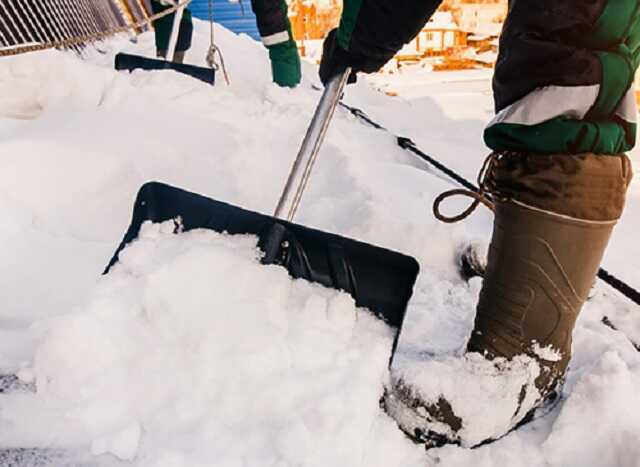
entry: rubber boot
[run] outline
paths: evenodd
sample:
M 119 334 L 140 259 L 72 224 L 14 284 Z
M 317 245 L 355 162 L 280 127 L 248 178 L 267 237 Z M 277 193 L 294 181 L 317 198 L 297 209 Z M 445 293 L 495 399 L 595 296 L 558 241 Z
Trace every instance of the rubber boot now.
M 486 191 L 492 193 L 495 206 L 494 228 L 473 331 L 466 352 L 478 352 L 488 359 L 502 358 L 510 360 L 524 355 L 539 366 L 532 406 L 521 406 L 528 388 L 523 387 L 514 397 L 519 398 L 518 409 L 504 425 L 513 428 L 529 418 L 533 409 L 554 396 L 567 368 L 571 355 L 572 332 L 579 313 L 590 291 L 613 228 L 623 209 L 626 190 L 632 176 L 630 163 L 626 155 L 606 156 L 589 154 L 573 155 L 532 155 L 508 154 L 497 157 L 487 178 Z M 433 442 L 437 445 L 447 442 L 461 442 L 455 435 L 465 423 L 447 401 L 446 394 L 430 398 L 439 402 L 431 405 L 416 400 L 414 390 L 397 379 L 385 399 L 385 405 L 407 434 L 418 441 Z
M 174 53 L 173 62 L 173 63 L 177 63 L 180 64 L 184 63 L 184 60 L 186 52 L 184 51 L 177 51 Z
M 573 218 L 510 201 L 505 202 L 497 201 L 493 235 L 489 252 L 486 272 L 478 304 L 474 328 L 467 348 L 468 352 L 478 352 L 489 358 L 502 357 L 509 359 L 524 354 L 536 359 L 541 364 L 541 373 L 535 384 L 543 398 L 552 393 L 559 379 L 563 376 L 571 355 L 571 338 L 575 322 L 596 276 L 603 254 L 616 221 L 592 221 Z
M 474 329 L 467 350 L 481 353 L 490 358 L 499 357 L 512 358 L 523 353 L 536 359 L 542 369 L 535 383 L 542 399 L 552 397 L 558 383 L 563 377 L 571 356 L 571 338 L 576 319 L 589 294 L 613 228 L 622 212 L 626 189 L 631 178 L 631 166 L 626 156 L 601 156 L 587 154 L 575 156 L 507 156 L 497 163 L 493 177 L 493 191 L 499 193 L 495 211 L 494 229 L 488 257 L 487 269 L 478 305 Z

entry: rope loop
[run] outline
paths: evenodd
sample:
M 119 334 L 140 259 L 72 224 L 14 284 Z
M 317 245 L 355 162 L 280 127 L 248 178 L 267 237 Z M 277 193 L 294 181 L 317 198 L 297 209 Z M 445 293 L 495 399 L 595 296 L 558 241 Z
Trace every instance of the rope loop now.
M 208 52 L 206 56 L 206 61 L 209 67 L 217 71 L 222 68 L 223 75 L 226 83 L 228 86 L 230 83 L 222 53 L 218 46 L 212 43 L 209 48 Z M 221 60 L 219 65 L 216 59 L 216 55 Z
M 222 53 L 218 46 L 215 43 L 215 33 L 213 11 L 213 0 L 208 0 L 208 8 L 210 28 L 210 45 L 206 57 L 206 62 L 215 72 L 222 68 L 224 78 L 227 85 L 230 85 L 230 82 Z M 216 59 L 216 55 L 220 58 L 220 63 L 219 65 Z
M 469 190 L 463 189 L 452 189 L 442 193 L 434 200 L 433 207 L 433 214 L 439 221 L 447 223 L 455 223 L 465 219 L 481 204 L 484 205 L 493 211 L 494 207 L 493 203 L 483 194 Z M 459 195 L 473 198 L 472 204 L 461 213 L 453 216 L 445 216 L 440 209 L 440 204 L 448 198 Z
M 473 213 L 478 206 L 482 204 L 492 211 L 494 211 L 494 205 L 492 197 L 493 193 L 490 183 L 494 173 L 494 166 L 496 161 L 500 158 L 501 154 L 493 152 L 485 160 L 479 173 L 477 180 L 479 189 L 475 190 L 465 189 L 459 188 L 446 191 L 437 196 L 433 204 L 433 214 L 439 221 L 447 223 L 455 223 L 463 220 Z M 440 208 L 442 202 L 451 197 L 460 195 L 469 197 L 473 199 L 472 204 L 459 214 L 452 216 L 447 216 L 443 214 Z
M 206 61 L 209 67 L 215 70 L 216 71 L 218 71 L 220 67 L 216 61 L 215 59 L 215 55 L 219 52 L 218 48 L 214 45 L 211 45 L 207 53 L 206 57 Z

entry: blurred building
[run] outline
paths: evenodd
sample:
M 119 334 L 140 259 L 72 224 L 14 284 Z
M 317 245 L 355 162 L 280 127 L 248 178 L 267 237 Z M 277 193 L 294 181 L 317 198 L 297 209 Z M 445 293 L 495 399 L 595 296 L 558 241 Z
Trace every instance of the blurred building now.
M 435 13 L 416 37 L 409 43 L 403 47 L 395 57 L 396 61 L 418 61 L 426 57 L 441 56 L 449 55 L 467 46 L 467 35 L 453 20 L 452 12 L 440 11 Z
M 421 62 L 429 65 L 435 70 L 446 70 L 494 66 L 498 52 L 499 36 L 508 11 L 508 0 L 446 0 L 419 34 L 417 38 L 401 50 L 395 58 L 396 65 L 399 66 L 407 62 Z
M 469 3 L 463 2 L 455 3 L 452 12 L 456 22 L 462 30 L 468 32 L 469 34 L 495 36 L 497 37 L 500 33 L 502 25 L 507 17 L 508 7 L 507 1 L 498 0 L 492 3 Z
M 492 67 L 497 57 L 499 36 L 508 10 L 508 0 L 445 0 L 440 8 L 428 22 L 415 39 L 403 47 L 394 58 L 393 63 L 397 66 L 407 63 L 426 62 L 435 69 L 449 69 L 483 67 Z M 321 41 L 330 30 L 338 26 L 342 9 L 342 0 L 289 0 L 289 13 L 294 38 L 298 43 L 301 54 L 317 61 L 321 53 Z
M 323 39 L 327 33 L 339 24 L 342 7 L 342 0 L 291 0 L 289 4 L 289 16 L 292 26 L 293 38 L 299 41 L 308 40 L 316 40 Z

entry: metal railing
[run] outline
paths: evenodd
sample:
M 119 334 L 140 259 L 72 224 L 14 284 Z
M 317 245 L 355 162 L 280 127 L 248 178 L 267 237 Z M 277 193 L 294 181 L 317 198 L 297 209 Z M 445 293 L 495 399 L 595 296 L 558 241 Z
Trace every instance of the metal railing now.
M 150 27 L 150 19 L 141 0 L 0 0 L 0 56 L 54 47 L 69 48 L 77 48 L 93 40 L 101 39 L 120 32 L 130 30 L 140 33 Z M 7 53 L 12 50 L 16 53 Z

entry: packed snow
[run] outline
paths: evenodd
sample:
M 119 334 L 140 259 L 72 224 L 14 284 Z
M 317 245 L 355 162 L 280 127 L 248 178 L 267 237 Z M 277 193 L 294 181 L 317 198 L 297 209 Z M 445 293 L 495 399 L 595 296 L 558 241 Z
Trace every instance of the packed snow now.
M 460 418 L 462 426 L 456 433 L 451 428 L 442 424 L 438 427 L 438 433 L 448 433 L 451 439 L 459 439 L 462 446 L 469 447 L 475 446 L 489 439 L 497 439 L 506 433 L 532 409 L 539 398 L 539 394 L 534 383 L 540 372 L 539 366 L 529 356 L 519 356 L 509 361 L 502 359 L 489 361 L 478 353 L 470 353 L 463 356 L 453 355 L 440 356 L 420 354 L 410 354 L 405 351 L 394 358 L 392 376 L 402 388 L 410 391 L 412 397 L 426 405 L 437 406 L 441 399 L 446 400 L 456 417 Z M 400 408 L 389 411 L 398 419 L 409 415 Z M 521 401 L 517 397 L 525 390 Z M 459 384 L 462 380 L 473 384 Z M 419 424 L 410 426 L 420 428 Z
M 211 458 L 219 465 L 235 465 L 239 458 L 251 465 L 320 465 L 332 457 L 336 463 L 358 464 L 366 447 L 360 427 L 373 425 L 392 340 L 391 331 L 368 312 L 356 309 L 350 296 L 303 281 L 291 281 L 284 268 L 261 266 L 253 237 L 231 237 L 204 230 L 174 235 L 172 221 L 159 225 L 145 225 L 138 241 L 122 253 L 120 262 L 97 286 L 88 302 L 75 312 L 52 318 L 43 331 L 31 368 L 38 391 L 36 399 L 20 394 L 8 395 L 3 406 L 4 431 L 0 435 L 0 444 L 63 447 L 76 444 L 89 444 L 93 454 L 110 453 L 123 460 L 132 460 L 140 448 L 140 465 L 166 465 L 168 458 L 183 465 L 207 465 Z
M 492 444 L 475 449 L 450 446 L 426 451 L 406 438 L 378 404 L 389 377 L 388 362 L 394 333 L 344 293 L 290 278 L 282 268 L 260 265 L 254 238 L 197 230 L 175 234 L 173 224 L 145 225 L 139 240 L 123 251 L 120 262 L 107 276 L 100 276 L 128 225 L 136 190 L 146 181 L 157 180 L 261 212 L 272 212 L 318 97 L 315 64 L 304 64 L 304 83 L 292 91 L 271 84 L 268 57 L 261 45 L 218 27 L 215 34 L 230 73 L 230 87 L 222 79 L 213 87 L 170 71 L 122 73 L 112 71 L 113 55 L 121 50 L 153 56 L 153 37 L 143 34 L 136 45 L 120 37 L 78 56 L 58 50 L 0 59 L 0 297 L 0 374 L 17 374 L 6 389 L 0 385 L 0 465 L 185 467 L 210 466 L 496 466 L 640 466 L 640 354 L 629 339 L 640 342 L 640 309 L 600 282 L 580 317 L 574 336 L 574 355 L 560 402 L 531 423 Z M 453 184 L 413 155 L 398 148 L 391 133 L 370 128 L 345 111 L 337 111 L 296 221 L 415 256 L 421 268 L 398 347 L 396 365 L 414 376 L 425 393 L 459 388 L 457 407 L 471 419 L 469 440 L 482 430 L 500 431 L 501 414 L 512 409 L 487 365 L 471 356 L 460 358 L 472 326 L 480 279 L 463 282 L 456 273 L 455 254 L 467 242 L 487 243 L 491 227 L 491 214 L 480 210 L 464 224 L 441 225 L 429 214 L 433 197 Z M 487 152 L 481 141 L 482 127 L 493 113 L 488 72 L 435 73 L 409 69 L 399 74 L 362 78 L 346 92 L 345 102 L 362 108 L 393 133 L 410 137 L 425 151 L 472 180 Z M 632 184 L 628 206 L 603 265 L 633 285 L 640 286 L 640 245 L 635 241 L 640 211 L 640 187 Z M 186 61 L 203 66 L 208 44 L 208 25 L 196 21 L 195 43 Z M 533 377 L 513 362 L 513 380 L 517 385 Z M 446 210 L 463 208 L 465 200 L 450 200 Z M 398 98 L 376 91 L 394 88 Z M 620 332 L 601 323 L 605 316 Z M 482 405 L 479 388 L 488 390 Z

